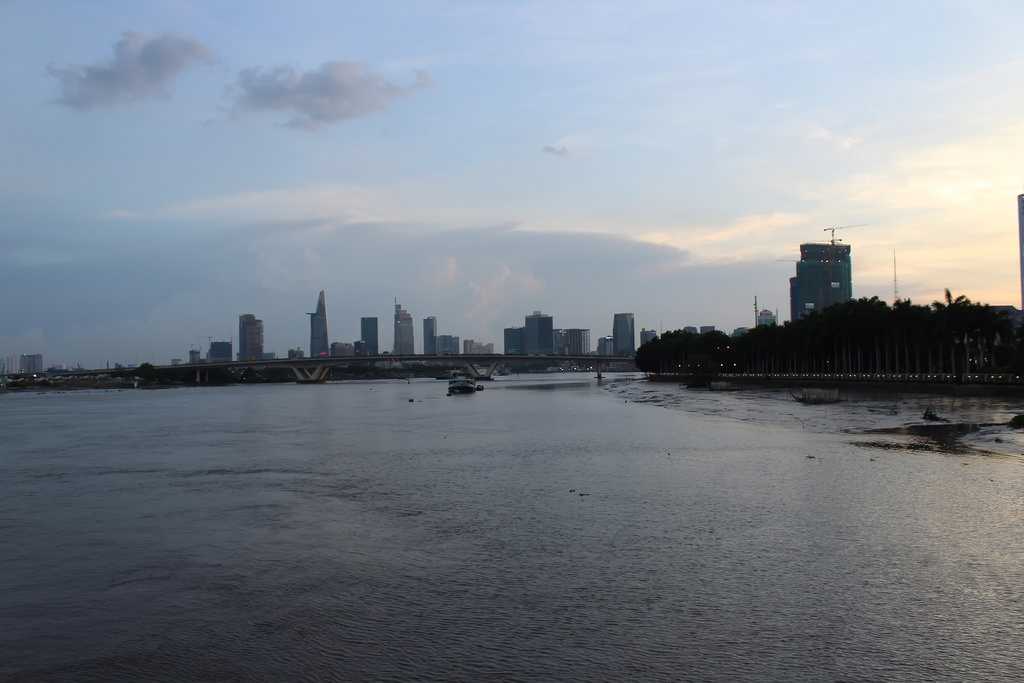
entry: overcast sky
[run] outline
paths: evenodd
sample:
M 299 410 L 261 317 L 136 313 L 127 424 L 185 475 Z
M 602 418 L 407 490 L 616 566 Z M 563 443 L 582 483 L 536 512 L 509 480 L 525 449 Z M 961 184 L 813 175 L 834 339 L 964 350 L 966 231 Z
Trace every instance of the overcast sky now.
M 398 297 L 415 319 L 418 350 L 423 316 L 437 315 L 439 332 L 501 344 L 501 330 L 535 308 L 554 314 L 556 327 L 590 327 L 593 338 L 610 333 L 613 312 L 634 311 L 638 328 L 714 324 L 727 330 L 751 323 L 753 297 L 788 317 L 788 281 L 800 242 L 821 240 L 829 224 L 866 224 L 843 234 L 853 248 L 855 295 L 893 298 L 892 255 L 896 249 L 900 294 L 926 304 L 948 288 L 989 303 L 1019 303 L 1016 197 L 1024 188 L 1023 4 L 1016 2 L 400 2 L 106 1 L 101 3 L 0 0 L 0 85 L 0 354 L 43 352 L 47 363 L 163 362 L 213 338 L 237 337 L 237 314 L 250 311 L 265 319 L 267 350 L 308 347 L 308 318 L 319 289 L 326 289 L 331 341 L 353 341 L 361 314 L 381 317 L 382 347 L 391 347 L 391 299 Z

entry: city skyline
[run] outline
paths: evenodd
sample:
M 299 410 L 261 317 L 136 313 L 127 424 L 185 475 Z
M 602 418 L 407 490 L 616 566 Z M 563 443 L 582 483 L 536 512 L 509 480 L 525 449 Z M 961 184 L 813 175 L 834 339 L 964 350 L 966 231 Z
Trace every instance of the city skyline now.
M 635 311 L 638 325 L 673 327 L 703 320 L 725 330 L 751 324 L 748 303 L 755 294 L 766 308 L 786 312 L 792 245 L 817 240 L 827 225 L 856 223 L 856 295 L 892 299 L 891 251 L 900 252 L 899 293 L 921 304 L 941 298 L 946 288 L 986 303 L 1021 305 L 1015 197 L 1024 189 L 1020 111 L 1024 95 L 1012 87 L 1024 50 L 1013 29 L 1024 16 L 1021 6 L 988 13 L 960 3 L 932 3 L 925 26 L 917 7 L 874 4 L 845 8 L 721 3 L 701 7 L 655 2 L 628 7 L 608 3 L 583 13 L 575 4 L 527 2 L 486 11 L 482 8 L 316 3 L 298 16 L 274 6 L 112 3 L 50 6 L 16 0 L 6 3 L 1 34 L 12 55 L 0 68 L 8 86 L 0 123 L 12 131 L 0 168 L 1 353 L 39 352 L 63 364 L 182 357 L 189 346 L 205 350 L 208 338 L 230 339 L 238 311 L 257 311 L 266 324 L 266 347 L 278 351 L 309 344 L 296 321 L 294 301 L 321 287 L 332 292 L 333 337 L 358 339 L 351 321 L 367 314 L 388 320 L 386 292 L 468 338 L 500 341 L 507 321 L 533 307 L 573 314 L 572 325 L 605 334 L 604 308 Z M 146 49 L 168 60 L 147 71 Z M 381 348 L 390 348 L 391 325 L 383 325 Z

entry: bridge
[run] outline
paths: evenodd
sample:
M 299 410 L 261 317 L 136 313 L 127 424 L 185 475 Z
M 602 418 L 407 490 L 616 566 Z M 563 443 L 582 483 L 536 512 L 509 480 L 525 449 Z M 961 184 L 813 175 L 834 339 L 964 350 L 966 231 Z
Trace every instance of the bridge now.
M 307 357 L 286 359 L 211 361 L 191 364 L 163 365 L 153 366 L 157 372 L 192 373 L 196 384 L 208 383 L 210 371 L 224 371 L 234 374 L 271 369 L 282 369 L 292 372 L 297 383 L 326 383 L 333 368 L 368 367 L 378 364 L 422 367 L 426 366 L 463 370 L 476 379 L 490 379 L 499 366 L 534 365 L 545 363 L 550 366 L 565 363 L 574 363 L 595 371 L 599 379 L 610 364 L 633 363 L 633 357 L 582 355 L 524 354 L 509 355 L 501 354 L 401 355 L 380 354 L 376 355 Z M 130 376 L 137 374 L 138 368 L 108 368 L 65 372 L 60 376 L 69 377 Z

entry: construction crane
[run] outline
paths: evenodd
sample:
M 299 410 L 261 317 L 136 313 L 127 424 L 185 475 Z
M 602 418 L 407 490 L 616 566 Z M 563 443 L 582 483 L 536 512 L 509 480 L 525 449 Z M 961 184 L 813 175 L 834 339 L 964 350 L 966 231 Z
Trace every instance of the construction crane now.
M 843 230 L 866 226 L 867 224 L 853 224 L 854 225 L 831 226 L 833 227 L 824 228 L 823 231 L 831 233 L 830 244 L 833 245 L 842 240 L 835 237 L 835 232 L 838 230 Z

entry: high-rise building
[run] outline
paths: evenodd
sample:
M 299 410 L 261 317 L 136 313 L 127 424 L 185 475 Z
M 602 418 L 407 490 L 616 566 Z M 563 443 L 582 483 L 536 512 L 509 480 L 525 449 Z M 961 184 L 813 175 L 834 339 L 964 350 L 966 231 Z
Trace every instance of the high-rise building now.
M 430 316 L 423 319 L 423 353 L 426 355 L 435 355 L 437 352 L 437 320 L 435 316 Z
M 199 364 L 202 360 L 201 355 L 201 351 L 198 349 L 190 349 L 188 354 L 189 358 L 189 364 Z
M 361 340 L 365 345 L 365 355 L 379 355 L 379 349 L 378 322 L 378 317 L 362 317 L 360 322 Z
M 244 314 L 239 317 L 239 341 L 238 360 L 243 361 L 262 360 L 264 355 L 263 346 L 264 342 L 263 321 L 257 318 L 252 314 Z
M 41 373 L 43 370 L 43 358 L 42 354 L 21 354 L 19 360 L 20 373 Z
M 823 244 L 800 244 L 801 259 L 796 263 L 796 276 L 790 279 L 790 292 L 791 320 L 796 321 L 813 312 L 821 311 L 834 304 L 852 300 L 852 278 L 851 249 L 850 245 L 832 242 Z
M 467 339 L 462 341 L 464 354 L 493 354 L 494 350 L 494 346 L 493 343 L 479 343 L 472 339 Z
M 450 335 L 437 335 L 437 355 L 458 355 L 460 351 L 460 339 L 458 336 Z
M 307 313 L 310 317 L 310 357 L 323 357 L 329 355 L 328 329 L 327 320 L 325 298 L 325 293 L 322 289 L 319 294 L 315 313 Z
M 395 310 L 394 317 L 393 355 L 412 355 L 415 353 L 414 348 L 414 333 L 412 316 L 398 304 L 397 298 L 394 305 Z
M 652 341 L 656 339 L 658 335 L 654 329 L 649 330 L 645 328 L 641 330 L 640 337 L 640 344 L 641 346 Z
M 342 342 L 335 342 L 330 344 L 330 357 L 343 357 L 356 355 L 355 347 L 352 343 Z
M 699 327 L 699 332 L 701 335 L 710 333 L 716 331 L 716 327 L 713 325 L 703 325 Z
M 232 341 L 215 341 L 211 340 L 208 347 L 207 362 L 228 362 L 232 360 Z
M 532 314 L 525 317 L 524 336 L 524 354 L 554 354 L 553 320 L 552 316 L 544 314 L 536 309 Z
M 613 329 L 614 351 L 615 355 L 634 355 L 636 350 L 635 339 L 635 326 L 633 313 L 616 313 L 613 317 Z
M 305 357 L 305 352 L 301 347 L 297 347 L 288 350 L 287 355 L 287 359 L 300 359 Z
M 1018 206 L 1019 236 L 1020 264 L 1021 305 L 1020 310 L 1024 311 L 1024 194 L 1017 196 Z
M 585 355 L 590 353 L 590 330 L 578 328 L 567 328 L 556 331 L 555 340 L 555 353 L 562 355 Z
M 353 355 L 360 356 L 364 356 L 368 355 L 367 350 L 367 344 L 362 340 L 356 340 L 353 344 Z
M 740 337 L 748 333 L 749 329 L 750 328 L 743 326 L 739 327 L 735 327 L 730 337 L 736 338 Z
M 614 350 L 614 337 L 609 335 L 598 338 L 597 351 L 597 355 L 602 356 L 610 356 L 615 355 Z
M 684 333 L 697 334 L 699 333 L 697 327 L 693 326 L 684 326 L 683 331 Z
M 523 327 L 504 328 L 504 349 L 503 353 L 506 355 L 521 355 L 525 352 L 523 344 L 525 331 Z
M 758 327 L 767 326 L 775 326 L 777 323 L 776 315 L 769 309 L 763 309 L 757 313 L 756 323 Z

